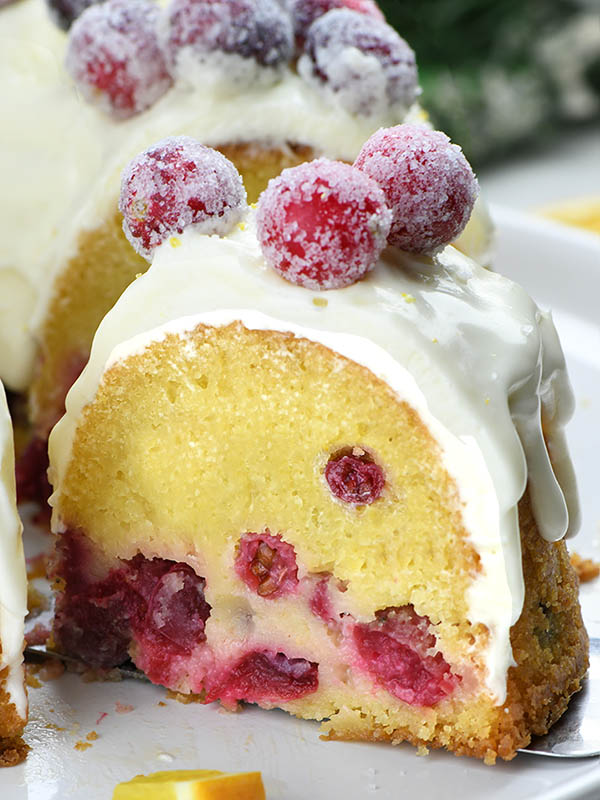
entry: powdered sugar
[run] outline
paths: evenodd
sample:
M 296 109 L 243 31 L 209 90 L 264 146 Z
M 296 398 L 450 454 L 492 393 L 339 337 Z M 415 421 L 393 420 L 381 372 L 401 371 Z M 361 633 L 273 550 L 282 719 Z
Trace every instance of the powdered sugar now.
M 419 93 L 415 55 L 407 43 L 385 21 L 346 9 L 335 9 L 319 18 L 309 29 L 304 54 L 299 60 L 298 69 L 302 76 L 330 93 L 350 113 L 372 116 L 385 114 L 390 108 L 397 114 L 403 114 L 415 101 Z
M 172 84 L 156 34 L 156 26 L 160 11 L 150 0 L 108 0 L 108 2 L 88 8 L 72 26 L 66 56 L 66 67 L 87 100 L 98 105 L 105 111 L 122 120 L 150 107 Z
M 292 17 L 297 45 L 302 48 L 309 28 L 314 21 L 329 11 L 336 8 L 346 8 L 384 20 L 384 16 L 374 0 L 288 0 L 287 4 Z
M 267 263 L 292 283 L 315 289 L 335 289 L 355 283 L 372 268 L 385 244 L 391 221 L 391 213 L 377 184 L 349 165 L 320 159 L 287 170 L 271 181 L 260 199 L 257 215 L 257 233 Z
M 383 190 L 394 216 L 389 238 L 390 243 L 410 252 L 433 252 L 449 243 L 459 235 L 468 221 L 478 193 L 478 184 L 471 168 L 459 147 L 451 143 L 445 134 L 417 125 L 401 125 L 388 129 L 380 129 L 365 144 L 354 164 L 376 181 Z
M 137 252 L 150 259 L 155 247 L 172 234 L 180 233 L 187 227 L 193 225 L 200 233 L 224 235 L 240 219 L 246 208 L 246 195 L 241 178 L 234 165 L 218 152 L 202 145 L 189 137 L 168 137 L 142 153 L 129 164 L 123 175 L 119 207 L 124 216 L 123 226 L 126 236 Z
M 269 69 L 271 79 L 277 76 L 276 70 L 291 59 L 293 48 L 292 22 L 289 15 L 276 0 L 173 0 L 162 25 L 161 38 L 164 43 L 170 70 L 175 77 L 195 83 L 194 71 L 190 72 L 190 65 L 196 62 L 202 66 L 207 65 L 232 81 L 251 83 L 258 74 L 257 67 Z M 235 57 L 227 61 L 225 55 Z M 221 56 L 216 62 L 215 54 Z

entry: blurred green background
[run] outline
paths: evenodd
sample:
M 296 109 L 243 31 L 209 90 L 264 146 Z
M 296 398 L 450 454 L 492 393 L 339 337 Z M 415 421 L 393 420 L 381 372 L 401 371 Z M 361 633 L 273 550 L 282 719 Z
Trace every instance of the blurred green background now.
M 474 165 L 480 167 L 518 149 L 537 148 L 567 126 L 591 125 L 600 118 L 600 0 L 415 0 L 378 0 L 388 20 L 416 51 L 423 94 L 423 104 L 431 114 L 433 123 L 444 130 L 461 145 Z

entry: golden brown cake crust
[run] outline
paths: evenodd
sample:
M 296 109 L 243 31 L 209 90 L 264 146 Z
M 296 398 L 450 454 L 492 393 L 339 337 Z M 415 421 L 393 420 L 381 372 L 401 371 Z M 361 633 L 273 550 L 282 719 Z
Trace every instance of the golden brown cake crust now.
M 24 721 L 18 714 L 14 704 L 4 687 L 6 678 L 8 674 L 8 666 L 0 672 L 0 767 L 13 766 L 24 761 L 29 749 L 21 737 L 24 727 Z

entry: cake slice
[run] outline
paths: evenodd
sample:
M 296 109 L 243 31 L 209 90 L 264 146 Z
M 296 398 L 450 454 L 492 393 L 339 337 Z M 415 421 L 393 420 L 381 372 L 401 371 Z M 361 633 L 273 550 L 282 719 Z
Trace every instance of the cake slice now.
M 27 612 L 27 583 L 21 537 L 22 526 L 17 513 L 16 503 L 12 428 L 3 386 L 0 382 L 0 766 L 12 766 L 21 762 L 26 756 L 28 748 L 21 738 L 27 717 L 27 698 L 25 693 L 22 660 L 24 637 L 24 618 Z
M 130 286 L 98 328 L 89 363 L 67 397 L 67 413 L 50 435 L 53 529 L 58 534 L 53 570 L 59 588 L 54 636 L 58 648 L 96 667 L 109 668 L 131 657 L 152 681 L 232 707 L 242 700 L 320 721 L 329 738 L 407 741 L 486 759 L 507 758 L 560 717 L 587 668 L 587 640 L 578 603 L 578 586 L 562 538 L 578 526 L 577 494 L 562 431 L 573 407 L 563 356 L 552 321 L 517 284 L 481 268 L 446 244 L 466 222 L 477 191 L 473 175 L 461 152 L 441 134 L 401 125 L 372 137 L 353 166 L 320 160 L 288 170 L 270 184 L 255 211 L 224 191 L 220 195 L 222 213 L 205 213 L 216 199 L 202 195 L 206 182 L 199 167 L 194 205 L 205 208 L 201 219 L 174 234 L 182 176 L 190 193 L 190 164 L 205 150 L 187 141 L 169 139 L 138 158 L 124 174 L 121 204 L 133 243 L 154 253 L 151 268 Z M 134 211 L 156 189 L 164 200 L 141 219 Z

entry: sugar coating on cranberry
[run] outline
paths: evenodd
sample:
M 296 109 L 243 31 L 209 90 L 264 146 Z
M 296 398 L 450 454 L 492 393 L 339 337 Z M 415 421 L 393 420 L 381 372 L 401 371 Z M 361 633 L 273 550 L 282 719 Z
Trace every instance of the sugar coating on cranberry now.
M 68 30 L 74 21 L 90 6 L 104 1 L 102 0 L 46 0 L 51 16 L 58 26 L 64 30 Z
M 150 260 L 154 249 L 170 235 L 181 233 L 190 225 L 203 234 L 226 234 L 240 219 L 246 208 L 246 194 L 241 177 L 233 164 L 220 153 L 188 137 L 180 136 L 165 139 L 145 151 L 133 160 L 123 172 L 119 208 L 123 215 L 123 229 L 129 241 L 139 254 Z
M 392 216 L 376 182 L 363 180 L 364 174 L 344 163 L 318 159 L 283 171 L 280 176 L 270 181 L 259 201 L 257 215 L 257 234 L 266 262 L 288 281 L 310 289 L 336 289 L 355 283 L 373 268 L 386 241 Z
M 466 226 L 479 191 L 477 180 L 467 160 L 459 147 L 451 142 L 445 134 L 419 125 L 404 124 L 388 129 L 380 129 L 366 142 L 354 164 L 378 183 L 383 190 L 394 216 L 389 237 L 390 243 L 406 251 L 420 253 L 431 253 L 453 241 Z
M 384 21 L 384 15 L 374 0 L 288 0 L 288 7 L 292 16 L 297 45 L 302 48 L 308 30 L 314 21 L 329 11 L 338 8 L 347 8 L 360 13 L 370 15 Z
M 276 0 L 174 0 L 169 7 L 161 35 L 172 74 L 193 84 L 210 80 L 211 67 L 220 78 L 246 85 L 264 77 L 262 72 L 275 70 L 290 60 L 293 50 L 293 33 L 291 17 Z
M 68 71 L 86 99 L 118 119 L 128 118 L 150 107 L 166 92 L 172 83 L 157 36 L 156 25 L 161 11 L 151 0 L 108 0 L 108 2 L 92 6 L 83 12 L 71 28 L 65 62 Z
M 298 585 L 296 556 L 293 546 L 283 540 L 280 535 L 272 535 L 267 531 L 263 533 L 247 533 L 242 536 L 238 546 L 235 562 L 235 569 L 237 574 L 252 591 L 265 598 L 276 599 L 294 591 Z
M 233 666 L 219 686 L 208 692 L 207 701 L 218 699 L 228 702 L 244 701 L 266 705 L 294 700 L 316 691 L 318 687 L 318 665 L 303 658 L 289 658 L 281 652 L 265 651 L 254 651 L 244 656 Z
M 334 496 L 346 503 L 357 505 L 369 505 L 376 501 L 382 494 L 385 484 L 385 477 L 382 468 L 361 448 L 353 448 L 350 452 L 342 451 L 332 455 L 325 468 L 325 478 L 330 490 Z
M 354 626 L 353 637 L 360 663 L 382 687 L 399 699 L 411 705 L 432 706 L 454 691 L 461 678 L 453 674 L 450 667 L 440 652 L 434 652 L 437 648 L 436 638 L 430 631 L 430 622 L 428 618 L 417 614 L 411 605 L 397 608 L 389 608 L 377 613 L 375 620 L 369 623 L 359 623 Z
M 298 70 L 305 79 L 328 91 L 348 113 L 367 116 L 395 115 L 404 114 L 415 101 L 419 93 L 415 54 L 403 38 L 383 20 L 347 9 L 335 9 L 318 18 L 308 30 L 304 53 L 298 62 Z

